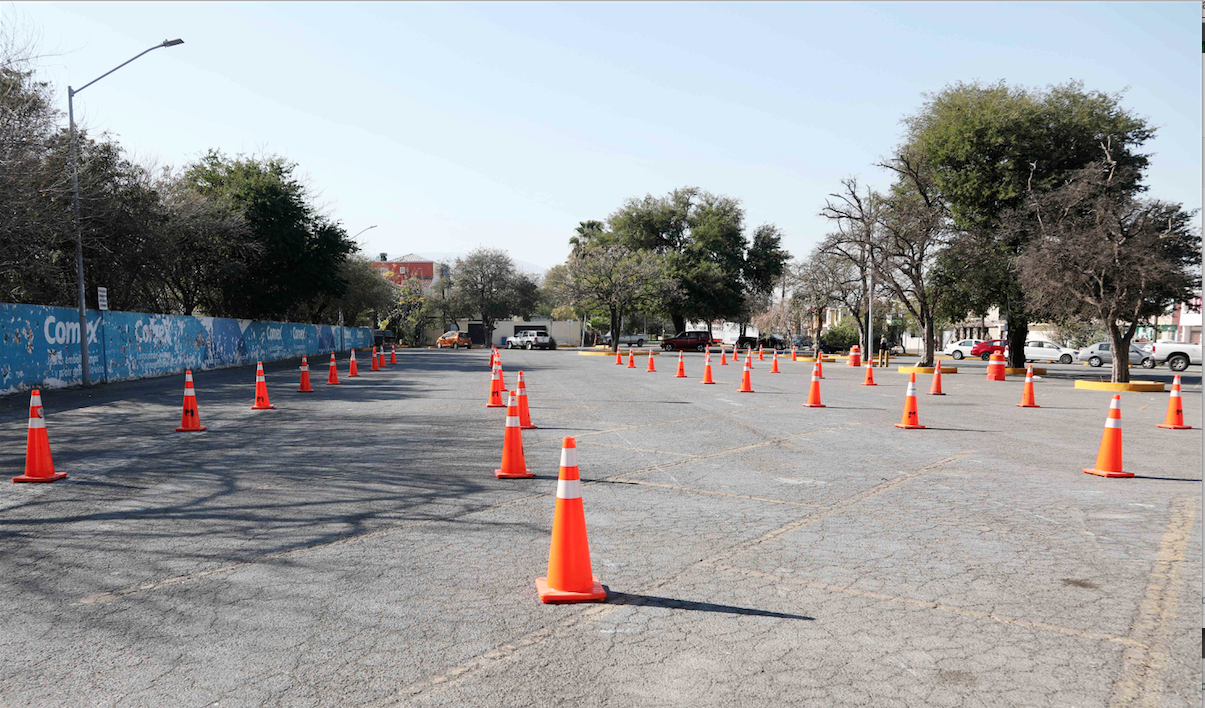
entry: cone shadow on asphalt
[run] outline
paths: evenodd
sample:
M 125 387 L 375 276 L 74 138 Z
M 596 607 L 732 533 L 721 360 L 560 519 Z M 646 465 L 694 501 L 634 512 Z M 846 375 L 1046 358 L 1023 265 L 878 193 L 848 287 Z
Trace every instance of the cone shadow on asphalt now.
M 815 620 L 813 617 L 742 607 L 723 605 L 719 604 L 620 592 L 615 591 L 608 588 L 608 595 L 606 600 L 607 604 L 658 607 L 672 609 L 721 613 L 728 614 L 758 616 L 783 619 L 808 620 Z

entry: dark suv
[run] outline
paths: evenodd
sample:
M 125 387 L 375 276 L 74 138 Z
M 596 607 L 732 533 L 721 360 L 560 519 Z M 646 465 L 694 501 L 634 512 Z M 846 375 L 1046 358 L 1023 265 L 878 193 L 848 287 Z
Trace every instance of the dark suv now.
M 718 344 L 719 340 L 714 339 L 707 331 L 685 331 L 674 336 L 663 339 L 661 345 L 664 351 L 681 350 L 692 350 L 703 352 L 712 344 Z

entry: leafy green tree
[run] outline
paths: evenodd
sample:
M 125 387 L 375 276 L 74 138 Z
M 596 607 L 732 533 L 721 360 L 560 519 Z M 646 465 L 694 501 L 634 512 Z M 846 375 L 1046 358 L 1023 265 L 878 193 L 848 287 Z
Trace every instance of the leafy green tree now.
M 676 331 L 684 330 L 687 317 L 711 320 L 738 316 L 744 310 L 744 293 L 741 278 L 744 268 L 744 213 L 738 200 L 690 187 L 678 189 L 663 197 L 646 196 L 627 200 L 608 220 L 611 232 L 622 244 L 635 251 L 646 250 L 666 257 L 667 275 L 677 286 L 666 290 L 668 299 L 647 306 L 669 313 Z
M 755 229 L 752 241 L 745 256 L 742 270 L 743 274 L 743 281 L 747 291 L 743 298 L 745 306 L 742 318 L 740 336 L 745 337 L 746 321 L 752 318 L 752 313 L 762 312 L 769 308 L 774 288 L 782 281 L 790 255 L 781 246 L 782 232 L 775 224 L 763 224 Z
M 393 298 L 388 307 L 384 324 L 387 329 L 391 330 L 400 341 L 412 347 L 420 345 L 423 339 L 425 328 L 434 318 L 431 309 L 427 307 L 428 298 L 424 292 L 421 280 L 417 278 L 408 278 L 399 285 L 391 286 Z
M 162 246 L 158 253 L 158 277 L 165 296 L 166 311 L 187 314 L 215 311 L 222 299 L 221 285 L 226 279 L 230 269 L 249 262 L 257 253 L 257 246 L 250 238 L 250 231 L 242 215 L 228 200 L 204 196 L 181 179 L 168 176 L 157 186 L 166 216 L 157 237 Z
M 339 267 L 339 276 L 346 284 L 343 294 L 329 304 L 326 320 L 338 323 L 340 312 L 345 326 L 378 326 L 378 318 L 388 319 L 397 302 L 397 287 L 386 280 L 381 272 L 374 268 L 370 259 L 358 253 L 342 261 Z
M 571 254 L 567 264 L 567 277 L 564 291 L 567 304 L 586 311 L 606 310 L 609 331 L 617 335 L 612 337 L 612 351 L 617 351 L 621 320 L 625 313 L 632 312 L 675 295 L 665 291 L 674 285 L 664 277 L 669 264 L 666 256 L 646 249 L 637 250 L 618 242 L 590 244 Z
M 510 283 L 511 313 L 528 320 L 541 309 L 540 285 L 536 279 L 525 273 L 516 273 Z
M 513 314 L 515 305 L 514 284 L 517 277 L 514 263 L 506 251 L 498 249 L 477 248 L 455 262 L 455 297 L 460 301 L 463 311 L 475 313 L 482 321 L 487 341 L 492 341 L 492 335 L 497 321 Z
M 255 158 L 243 156 L 229 158 L 218 151 L 211 151 L 184 170 L 184 178 L 193 189 L 206 196 L 228 200 L 240 211 L 247 223 L 256 252 L 250 262 L 232 267 L 223 282 L 223 295 L 213 314 L 258 319 L 284 319 L 292 317 L 310 320 L 330 319 L 333 305 L 346 291 L 347 284 L 341 274 L 341 264 L 357 248 L 342 227 L 317 213 L 304 186 L 295 175 L 296 165 L 280 157 Z
M 1023 345 L 1033 313 L 1019 284 L 1016 261 L 1025 249 L 1027 233 L 1001 231 L 1002 214 L 1020 206 L 1028 194 L 1053 190 L 1071 175 L 1099 158 L 1101 145 L 1108 146 L 1127 182 L 1117 188 L 1139 191 L 1141 175 L 1150 158 L 1140 150 L 1156 130 L 1144 119 L 1121 106 L 1121 95 L 1085 90 L 1081 82 L 1070 82 L 1039 90 L 999 83 L 955 83 L 928 97 L 919 112 L 905 118 L 906 134 L 902 151 L 918 155 L 932 168 L 934 186 L 960 232 L 937 266 L 942 279 L 954 286 L 947 314 L 957 320 L 969 313 L 983 315 L 994 305 L 1008 321 L 1011 366 L 1023 366 Z

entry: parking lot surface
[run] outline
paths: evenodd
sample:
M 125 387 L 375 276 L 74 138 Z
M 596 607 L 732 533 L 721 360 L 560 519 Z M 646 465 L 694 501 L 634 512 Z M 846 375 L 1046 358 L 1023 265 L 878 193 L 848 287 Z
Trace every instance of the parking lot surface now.
M 1111 393 L 1072 389 L 1072 375 L 1109 373 L 1056 364 L 1037 384 L 1038 409 L 1018 409 L 1023 377 L 988 383 L 982 362 L 967 360 L 943 380 L 946 397 L 927 396 L 929 376 L 918 376 L 920 430 L 898 430 L 908 376 L 878 368 L 874 388 L 842 361 L 824 365 L 823 408 L 805 408 L 812 365 L 781 359 L 782 374 L 755 360 L 751 394 L 738 394 L 740 366 L 714 366 L 715 386 L 701 385 L 702 355 L 686 354 L 687 379 L 673 377 L 677 357 L 658 356 L 656 374 L 572 351 L 502 351 L 507 385 L 524 370 L 536 430 L 523 431 L 530 480 L 498 480 L 505 410 L 488 408 L 488 350 L 398 351 L 399 364 L 327 387 L 322 367 L 313 365 L 314 394 L 297 394 L 296 361 L 265 366 L 274 411 L 252 411 L 254 368 L 200 372 L 195 377 L 203 434 L 177 434 L 183 376 L 43 394 L 50 442 L 61 483 L 5 486 L 0 498 L 0 704 L 27 706 L 96 705 L 784 706 L 1188 706 L 1200 703 L 1200 432 L 1161 430 L 1167 393 L 1122 393 L 1125 466 L 1135 479 L 1105 479 L 1080 472 L 1094 463 Z M 543 605 L 532 581 L 545 573 L 562 436 L 576 437 L 593 569 L 610 592 L 605 604 Z M 17 475 L 23 463 L 28 396 L 0 399 L 0 467 Z M 1185 419 L 1201 425 L 1200 371 L 1185 376 Z M 1167 370 L 1134 370 L 1136 378 L 1171 380 Z

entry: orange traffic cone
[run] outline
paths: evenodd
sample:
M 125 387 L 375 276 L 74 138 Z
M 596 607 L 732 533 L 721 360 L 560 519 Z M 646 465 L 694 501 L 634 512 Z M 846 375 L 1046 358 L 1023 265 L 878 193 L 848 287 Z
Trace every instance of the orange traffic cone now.
M 494 365 L 498 362 L 499 356 L 498 351 L 496 347 L 491 347 L 491 354 L 490 359 L 489 366 L 492 372 Z
M 1122 435 L 1120 405 L 1121 396 L 1116 393 L 1112 398 L 1101 441 L 1095 467 L 1083 469 L 1083 472 L 1104 477 L 1134 477 L 1132 473 L 1124 472 L 1122 462 Z
M 827 407 L 822 404 L 821 399 L 819 377 L 818 372 L 819 362 L 816 362 L 812 374 L 808 400 L 804 405 L 806 407 Z
M 851 367 L 859 367 L 861 364 L 861 351 L 859 345 L 852 345 L 849 354 L 847 361 L 847 365 Z
M 303 354 L 301 366 L 299 367 L 301 372 L 301 380 L 298 392 L 314 392 L 311 386 L 308 362 L 307 357 Z
M 354 347 L 351 351 L 350 357 L 349 372 L 348 377 L 359 377 L 357 362 L 356 361 L 355 351 Z
M 391 347 L 390 362 L 388 362 L 392 365 L 397 365 L 396 352 L 396 346 Z
M 491 373 L 491 385 L 489 398 L 486 407 L 504 407 L 505 405 L 501 400 L 500 373 L 499 364 L 495 363 Z
M 66 477 L 66 473 L 55 473 L 48 440 L 39 389 L 33 389 L 31 393 L 27 438 L 27 449 L 24 474 L 12 478 L 13 483 L 32 482 L 52 482 Z
M 1033 379 L 1033 365 L 1029 364 L 1027 368 L 1026 376 L 1021 403 L 1015 404 L 1019 407 L 1040 407 L 1035 400 L 1035 395 Z
M 865 367 L 866 371 L 864 381 L 862 385 L 867 386 L 873 386 L 877 385 L 874 380 L 873 373 L 873 366 L 870 360 L 867 360 Z
M 509 391 L 505 383 L 505 380 L 503 366 L 501 362 L 501 357 L 499 352 L 496 363 L 496 366 L 498 374 L 498 384 L 500 393 L 505 393 Z
M 763 346 L 759 344 L 758 351 L 758 361 L 764 361 L 764 355 Z
M 931 388 L 927 395 L 945 395 L 942 390 L 941 379 L 941 365 L 939 360 L 936 364 L 932 381 Z
M 797 360 L 797 347 L 793 345 L 791 351 L 791 361 L 794 362 Z
M 636 368 L 634 361 L 634 350 L 630 345 L 629 350 L 628 364 L 627 368 Z
M 523 372 L 519 370 L 517 382 L 517 392 L 519 416 L 521 429 L 531 429 L 538 428 L 531 421 Z
M 778 363 L 777 349 L 774 353 L 772 361 L 772 365 L 770 373 L 780 373 Z
M 566 603 L 605 600 L 606 590 L 592 573 L 582 499 L 576 444 L 574 437 L 564 437 L 563 442 L 547 576 L 535 579 L 539 599 L 545 603 Z
M 255 403 L 250 409 L 254 410 L 275 409 L 274 405 L 270 404 L 262 362 L 257 362 L 256 382 Z
M 377 347 L 372 348 L 371 356 L 370 371 L 379 371 L 378 359 L 377 354 Z
M 751 376 L 750 372 L 751 368 L 751 363 L 748 357 L 745 362 L 742 377 L 742 381 L 738 392 L 746 393 L 744 392 L 752 393 L 754 392 L 751 386 Z
M 196 401 L 195 392 L 191 370 L 187 370 L 186 373 L 181 426 L 175 429 L 176 432 L 198 432 L 206 430 L 208 426 L 200 426 L 199 421 L 199 413 Z
M 751 346 L 747 348 L 746 361 L 746 365 L 748 365 L 751 371 L 755 368 L 752 363 L 752 350 Z
M 712 367 L 711 363 L 710 352 L 705 356 L 704 372 L 702 384 L 716 384 L 712 377 Z
M 907 429 L 922 429 L 926 427 L 919 424 L 915 382 L 916 378 L 915 373 L 911 373 L 910 380 L 906 392 L 906 396 L 904 409 L 900 423 L 895 424 L 895 427 Z
M 824 379 L 823 369 L 822 354 L 818 350 L 816 358 L 815 365 L 817 374 L 819 379 Z
M 521 433 L 521 427 L 516 392 L 510 392 L 507 409 L 501 467 L 495 471 L 495 476 L 500 479 L 531 478 L 535 476 L 526 469 Z
M 651 347 L 648 353 L 647 372 L 654 373 L 656 372 L 653 354 Z
M 339 382 L 337 374 L 336 357 L 335 353 L 332 352 L 330 361 L 327 385 L 339 385 Z
M 623 359 L 621 351 L 617 347 L 616 352 L 616 356 L 615 365 L 623 365 Z
M 725 348 L 723 344 L 721 346 L 721 356 L 720 365 L 728 365 L 725 352 Z M 735 357 L 735 347 L 734 349 L 734 359 Z
M 677 371 L 675 375 L 676 378 L 685 378 L 686 375 L 684 367 L 684 363 L 683 352 L 679 351 L 679 358 L 677 366 Z
M 1176 373 L 1170 394 L 1169 401 L 1164 423 L 1157 426 L 1158 427 L 1168 429 L 1190 429 L 1193 427 L 1184 424 L 1181 391 L 1181 377 Z
M 987 380 L 992 381 L 1005 381 L 1005 364 L 1003 355 L 995 353 L 991 353 L 987 370 Z

